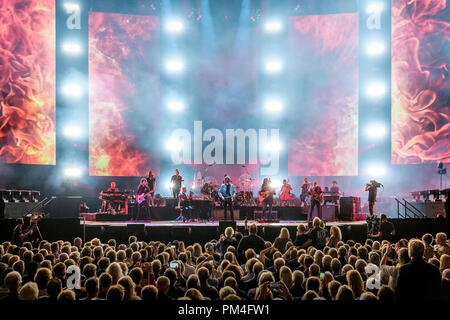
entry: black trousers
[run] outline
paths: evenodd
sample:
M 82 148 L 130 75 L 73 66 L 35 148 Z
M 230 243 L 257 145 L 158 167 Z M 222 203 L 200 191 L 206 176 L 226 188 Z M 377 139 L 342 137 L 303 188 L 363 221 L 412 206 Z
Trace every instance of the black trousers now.
M 263 209 L 262 214 L 264 220 L 265 217 L 265 213 L 268 206 L 269 210 L 269 216 L 272 213 L 273 199 L 271 199 L 269 200 L 263 201 L 262 204 Z
M 301 204 L 302 202 L 305 206 L 307 205 L 306 200 L 306 198 L 310 195 L 307 193 L 301 193 L 300 196 Z
M 176 189 L 172 189 L 173 194 L 173 198 L 177 198 L 177 200 L 180 192 L 180 189 L 174 188 Z
M 313 199 L 311 200 L 311 204 L 310 211 L 308 217 L 308 221 L 310 221 L 311 220 L 314 208 L 317 206 L 318 210 L 318 216 L 321 220 L 322 218 L 322 206 L 320 202 L 320 201 Z
M 144 200 L 142 203 L 137 205 L 137 210 L 134 210 L 133 213 L 134 213 L 133 220 L 139 220 L 148 219 L 150 218 L 149 207 L 147 200 Z
M 374 213 L 374 207 L 376 200 L 369 200 L 369 212 L 372 216 Z
M 234 215 L 233 210 L 232 199 L 227 199 L 225 200 L 223 205 L 224 209 L 224 220 L 227 220 L 227 208 L 229 208 L 230 212 L 231 221 L 232 219 L 234 222 Z

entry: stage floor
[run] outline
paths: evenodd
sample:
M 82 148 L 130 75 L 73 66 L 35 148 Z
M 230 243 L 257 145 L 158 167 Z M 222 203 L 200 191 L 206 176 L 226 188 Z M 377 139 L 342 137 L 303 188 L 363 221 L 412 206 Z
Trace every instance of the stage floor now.
M 116 226 L 139 225 L 143 225 L 151 227 L 171 227 L 175 226 L 186 227 L 210 227 L 219 226 L 219 221 L 210 221 L 188 222 L 183 222 L 178 220 L 164 221 L 148 221 L 142 220 L 144 221 L 85 221 L 86 226 Z M 255 220 L 248 220 L 248 225 L 255 223 L 262 226 L 289 226 L 287 227 L 297 226 L 298 224 L 307 223 L 306 220 L 281 220 L 277 222 L 262 222 Z M 336 225 L 340 226 L 357 225 L 363 225 L 367 223 L 364 219 L 359 221 L 332 221 L 326 222 L 326 226 L 331 226 Z M 244 220 L 236 220 L 236 225 L 242 228 L 245 224 Z

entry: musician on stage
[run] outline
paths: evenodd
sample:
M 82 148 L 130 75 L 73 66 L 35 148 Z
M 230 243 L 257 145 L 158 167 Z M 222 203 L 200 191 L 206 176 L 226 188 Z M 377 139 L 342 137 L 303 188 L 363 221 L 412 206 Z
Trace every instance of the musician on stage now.
M 133 210 L 133 216 L 132 220 L 139 220 L 142 218 L 148 218 L 149 216 L 149 205 L 147 199 L 149 195 L 150 189 L 148 186 L 146 178 L 142 178 L 138 187 L 136 194 L 136 202 L 137 210 Z M 141 201 L 140 203 L 138 202 Z
M 224 212 L 224 220 L 227 220 L 227 207 L 228 209 L 229 207 L 231 220 L 235 221 L 234 220 L 233 208 L 232 204 L 236 193 L 234 185 L 231 182 L 231 180 L 229 176 L 225 176 L 224 180 L 224 184 L 220 187 L 219 192 L 219 197 L 223 200 Z
M 322 198 L 323 194 L 320 185 L 319 187 L 317 181 L 313 181 L 313 187 L 311 188 L 309 192 L 311 195 L 311 205 L 307 221 L 310 222 L 311 220 L 313 211 L 316 206 L 318 210 L 318 216 L 321 220 L 322 218 Z
M 301 187 L 301 191 L 300 198 L 302 206 L 306 206 L 307 205 L 306 200 L 307 197 L 309 197 L 309 192 L 310 184 L 311 184 L 305 176 L 304 181 L 304 182 Z
M 330 194 L 333 196 L 340 196 L 341 194 L 340 189 L 337 185 L 337 181 L 332 181 L 332 185 L 330 189 Z M 336 204 L 337 202 L 337 200 L 332 200 L 332 203 Z
M 179 169 L 176 169 L 175 172 L 175 176 L 174 174 L 171 178 L 171 187 L 173 195 L 173 198 L 179 199 L 180 189 L 181 191 L 182 180 L 183 182 L 182 178 L 179 173 Z
M 102 210 L 103 212 L 110 211 L 119 211 L 120 206 L 119 202 L 115 200 L 111 200 L 109 196 L 112 196 L 115 192 L 119 192 L 119 190 L 116 186 L 116 182 L 111 182 L 110 184 L 110 188 L 107 189 L 107 192 L 111 194 L 105 194 L 101 191 L 99 199 L 102 200 Z
M 372 217 L 374 214 L 374 207 L 376 200 L 377 192 L 377 188 L 382 184 L 380 184 L 374 180 L 371 180 L 369 184 L 366 184 L 365 191 L 368 191 L 369 193 L 368 198 L 369 208 L 369 212 Z
M 187 194 L 187 188 L 183 186 L 180 196 L 180 205 L 183 222 L 187 220 L 192 220 L 192 211 L 193 209 L 191 205 L 190 201 L 192 197 L 191 193 Z
M 259 192 L 260 198 L 264 198 L 262 200 L 262 205 L 263 209 L 262 216 L 265 217 L 265 213 L 268 205 L 269 208 L 269 214 L 270 216 L 272 212 L 273 200 L 273 195 L 277 193 L 275 192 L 274 188 L 271 186 L 271 182 L 269 178 L 264 178 L 261 188 Z
M 154 194 L 156 187 L 156 179 L 152 171 L 150 170 L 148 174 L 148 177 L 146 178 L 148 187 L 149 187 L 150 191 L 149 200 L 148 198 L 149 205 L 154 206 Z
M 291 190 L 293 190 L 293 189 L 286 179 L 283 179 L 283 184 L 279 193 L 280 202 L 281 206 L 285 206 L 290 204 L 289 203 L 291 196 Z
M 111 182 L 110 187 L 107 191 L 110 192 L 117 192 L 120 190 L 116 187 L 116 183 L 115 182 Z

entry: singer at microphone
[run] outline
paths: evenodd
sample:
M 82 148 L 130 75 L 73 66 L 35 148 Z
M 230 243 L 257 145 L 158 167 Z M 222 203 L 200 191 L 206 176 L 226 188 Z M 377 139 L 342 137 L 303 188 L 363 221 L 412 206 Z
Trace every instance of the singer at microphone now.
M 365 191 L 368 191 L 369 193 L 368 197 L 369 207 L 369 212 L 370 216 L 373 216 L 374 214 L 374 207 L 376 200 L 377 192 L 377 188 L 378 188 L 383 185 L 382 184 L 374 180 L 371 180 L 369 184 L 366 184 Z

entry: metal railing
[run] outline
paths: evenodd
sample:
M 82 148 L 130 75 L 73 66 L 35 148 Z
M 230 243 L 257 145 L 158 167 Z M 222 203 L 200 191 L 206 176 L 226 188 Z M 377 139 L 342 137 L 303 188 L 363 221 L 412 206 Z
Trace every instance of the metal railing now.
M 397 198 L 395 198 L 395 199 L 397 203 L 397 214 L 398 218 L 426 218 L 426 215 L 412 204 L 403 198 L 402 197 L 403 202 Z M 403 211 L 403 215 L 402 213 L 401 211 Z

